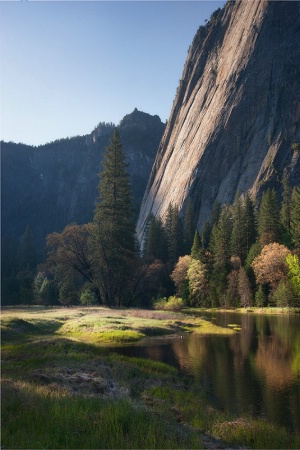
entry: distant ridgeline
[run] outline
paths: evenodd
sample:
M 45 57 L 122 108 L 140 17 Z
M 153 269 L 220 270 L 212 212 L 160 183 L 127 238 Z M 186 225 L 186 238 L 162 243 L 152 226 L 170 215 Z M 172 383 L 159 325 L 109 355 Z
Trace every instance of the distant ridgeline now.
M 74 222 L 81 224 L 92 220 L 97 195 L 98 175 L 101 169 L 101 162 L 105 148 L 109 144 L 115 125 L 111 123 L 101 123 L 88 135 L 62 139 L 36 147 L 8 142 L 1 142 L 1 178 L 2 200 L 2 238 L 15 238 L 18 242 L 28 226 L 31 231 L 33 239 L 39 253 L 43 251 L 44 239 L 47 234 L 54 231 L 62 231 L 65 226 Z M 160 140 L 166 126 L 157 115 L 153 116 L 135 109 L 132 113 L 125 116 L 118 126 L 127 160 L 133 194 L 133 204 L 137 215 Z

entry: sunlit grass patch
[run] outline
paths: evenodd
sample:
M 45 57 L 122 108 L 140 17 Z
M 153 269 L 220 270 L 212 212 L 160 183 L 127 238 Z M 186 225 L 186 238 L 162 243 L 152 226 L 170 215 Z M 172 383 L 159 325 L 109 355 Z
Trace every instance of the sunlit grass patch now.
M 235 329 L 221 327 L 201 318 L 191 320 L 190 318 L 184 328 L 188 331 L 193 332 L 199 334 L 206 334 L 227 335 L 231 335 L 236 333 Z
M 134 342 L 139 340 L 146 335 L 138 330 L 131 329 L 126 319 L 122 321 L 104 317 L 99 320 L 87 318 L 76 320 L 71 320 L 62 326 L 57 333 L 63 336 L 67 336 L 85 341 L 89 341 L 95 343 L 117 343 Z
M 57 332 L 59 335 L 96 343 L 117 343 L 134 342 L 146 336 L 161 335 L 168 333 L 174 332 L 174 328 L 171 320 L 161 320 L 157 318 L 137 317 L 130 311 L 131 315 L 126 311 L 123 315 L 119 314 L 118 316 L 104 315 L 96 316 L 98 315 L 89 315 L 74 319 L 72 318 L 64 323 Z
M 290 433 L 282 427 L 272 424 L 262 419 L 257 420 L 250 418 L 239 418 L 229 421 L 215 423 L 212 428 L 212 433 L 231 445 L 238 446 L 242 445 L 251 448 L 269 449 L 274 448 L 274 444 L 278 448 L 295 449 L 300 448 L 300 436 Z
M 236 324 L 228 324 L 227 326 L 232 329 L 236 331 L 240 331 L 242 329 L 240 325 Z
M 146 335 L 138 331 L 132 330 L 128 329 L 130 330 L 114 330 L 99 332 L 95 337 L 95 338 L 97 342 L 109 343 L 124 343 L 135 342 L 139 340 Z

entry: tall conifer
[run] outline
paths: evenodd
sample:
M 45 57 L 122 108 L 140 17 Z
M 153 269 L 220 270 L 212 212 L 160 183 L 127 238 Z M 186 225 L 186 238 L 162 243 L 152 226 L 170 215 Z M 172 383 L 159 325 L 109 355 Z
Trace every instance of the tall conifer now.
M 244 233 L 243 212 L 243 208 L 242 203 L 240 198 L 237 198 L 233 207 L 231 220 L 233 224 L 232 228 L 231 243 L 231 251 L 232 255 L 237 256 L 242 260 L 244 256 Z
M 184 251 L 185 255 L 190 253 L 193 242 L 196 226 L 196 220 L 194 208 L 191 198 L 189 198 L 187 204 L 186 210 L 184 215 L 183 224 L 183 231 L 184 247 Z
M 279 210 L 276 193 L 274 189 L 267 189 L 267 191 L 263 193 L 259 210 L 258 226 L 259 236 L 260 243 L 262 247 L 266 245 L 271 243 L 280 241 L 280 226 L 278 218 L 279 218 Z
M 257 226 L 255 216 L 255 211 L 253 202 L 250 197 L 248 193 L 247 193 L 244 200 L 244 204 L 243 219 L 245 230 L 245 234 L 244 238 L 245 238 L 244 244 L 245 250 L 244 257 L 245 255 L 245 259 L 249 253 L 251 246 L 256 242 L 257 236 Z
M 165 228 L 167 237 L 168 247 L 168 252 L 169 260 L 173 265 L 177 261 L 178 257 L 183 254 L 183 241 L 182 226 L 178 207 L 170 204 L 167 212 L 165 224 Z
M 191 258 L 199 260 L 201 260 L 203 256 L 203 248 L 202 248 L 200 236 L 198 231 L 196 229 L 194 236 L 193 243 L 191 251 Z
M 144 247 L 144 256 L 152 258 L 161 260 L 163 262 L 167 262 L 168 256 L 167 241 L 166 234 L 162 222 L 160 218 L 156 218 L 152 213 L 149 219 L 148 224 L 148 228 L 145 240 Z
M 290 216 L 291 226 L 290 226 L 293 244 L 297 247 L 300 247 L 300 186 L 297 186 L 293 188 L 291 200 L 291 207 Z
M 103 169 L 100 175 L 99 192 L 99 197 L 94 216 L 94 226 L 90 243 L 91 247 L 93 265 L 102 299 L 109 306 L 119 305 L 124 302 L 129 294 L 129 287 L 136 255 L 134 216 L 131 201 L 131 191 L 128 173 L 126 169 L 125 156 L 118 131 L 116 128 L 108 148 L 107 147 L 103 164 Z

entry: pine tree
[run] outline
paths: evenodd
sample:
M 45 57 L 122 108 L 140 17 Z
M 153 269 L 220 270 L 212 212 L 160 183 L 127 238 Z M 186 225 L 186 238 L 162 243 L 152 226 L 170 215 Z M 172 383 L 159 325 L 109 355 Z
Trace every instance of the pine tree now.
M 164 262 L 167 262 L 168 256 L 167 241 L 166 234 L 162 222 L 160 218 L 157 219 L 153 214 L 151 214 L 148 221 L 148 227 L 146 235 L 144 246 L 144 256 L 149 258 L 158 259 Z
M 284 228 L 287 230 L 290 228 L 290 218 L 291 196 L 291 190 L 290 186 L 289 181 L 286 174 L 284 174 L 282 181 L 283 190 L 282 197 L 281 209 L 280 214 L 281 222 Z
M 226 289 L 227 276 L 230 269 L 230 245 L 232 225 L 231 214 L 230 208 L 225 205 L 222 210 L 218 224 L 213 226 L 212 232 L 211 234 L 210 249 L 213 255 L 213 266 L 210 281 L 212 303 L 216 306 L 216 297 L 219 303 L 221 302 Z
M 217 271 L 221 268 L 228 268 L 229 263 L 231 254 L 230 250 L 230 246 L 232 227 L 231 212 L 229 207 L 225 205 L 222 210 L 218 224 L 213 227 L 211 239 L 211 249 L 214 256 L 214 265 Z
M 267 301 L 267 294 L 266 294 L 264 289 L 262 285 L 260 285 L 259 284 L 258 289 L 255 295 L 255 305 L 258 307 L 262 307 L 266 305 Z
M 165 228 L 167 237 L 168 247 L 168 259 L 171 264 L 175 264 L 179 256 L 182 256 L 183 252 L 183 241 L 182 226 L 178 207 L 170 204 L 167 212 L 165 223 Z
M 134 215 L 131 203 L 131 191 L 128 173 L 126 169 L 125 156 L 118 131 L 116 128 L 114 134 L 106 151 L 98 188 L 99 192 L 99 197 L 94 216 L 94 225 L 90 245 L 92 256 L 92 262 L 102 300 L 109 306 L 120 305 L 125 302 L 130 294 L 130 279 L 134 270 L 136 254 Z
M 259 235 L 259 239 L 262 247 L 273 242 L 280 242 L 280 227 L 278 217 L 279 219 L 279 210 L 278 206 L 276 193 L 274 189 L 267 189 L 267 191 L 263 193 L 259 210 L 258 227 Z
M 290 228 L 291 224 L 291 195 L 292 191 L 286 174 L 284 174 L 282 181 L 283 191 L 282 196 L 282 200 L 280 214 L 280 220 L 283 232 L 283 239 L 285 244 L 289 247 L 291 246 L 291 232 Z
M 231 243 L 231 254 L 238 257 L 242 260 L 245 258 L 244 251 L 245 232 L 243 218 L 243 208 L 242 203 L 240 198 L 237 198 L 233 207 L 231 220 L 233 224 L 232 228 Z
M 257 239 L 257 226 L 255 216 L 255 210 L 253 202 L 250 197 L 248 193 L 247 193 L 244 200 L 243 216 L 242 220 L 244 228 L 244 241 L 243 246 L 244 248 L 242 262 L 243 262 L 249 253 L 250 249 Z
M 207 222 L 205 222 L 201 231 L 200 235 L 203 248 L 205 250 L 209 247 L 210 237 L 212 229 L 211 225 Z
M 232 255 L 239 256 L 243 265 L 247 257 L 249 251 L 256 239 L 256 227 L 254 209 L 254 205 L 247 193 L 243 201 L 239 197 L 236 201 L 233 207 L 232 216 L 233 225 L 231 241 L 231 249 Z
M 184 215 L 183 224 L 183 233 L 184 247 L 184 251 L 185 255 L 190 253 L 193 242 L 196 226 L 196 221 L 194 208 L 193 203 L 191 198 L 189 198 L 187 204 L 186 210 Z
M 203 250 L 201 244 L 201 240 L 198 232 L 196 229 L 194 236 L 193 243 L 191 251 L 191 257 L 192 259 L 201 260 L 203 255 Z
M 300 247 L 300 186 L 298 186 L 293 188 L 292 193 L 291 202 L 290 219 L 291 223 L 290 228 L 292 237 L 292 241 L 293 243 L 296 247 Z
M 214 203 L 211 214 L 210 221 L 209 221 L 212 226 L 218 223 L 222 210 L 221 204 L 216 200 Z

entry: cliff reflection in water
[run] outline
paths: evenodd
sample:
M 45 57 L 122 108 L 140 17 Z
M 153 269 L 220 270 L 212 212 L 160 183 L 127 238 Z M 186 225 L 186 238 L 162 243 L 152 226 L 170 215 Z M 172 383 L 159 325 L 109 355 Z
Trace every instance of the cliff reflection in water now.
M 209 314 L 204 317 L 220 325 L 237 324 L 241 325 L 241 331 L 231 336 L 204 336 L 193 334 L 179 338 L 147 339 L 139 345 L 120 348 L 115 350 L 127 355 L 155 359 L 173 365 L 183 372 L 192 376 L 203 385 L 217 406 L 237 414 L 250 414 L 257 417 L 265 417 L 274 422 L 300 433 L 300 318 L 295 316 L 256 316 L 249 314 L 219 313 L 215 315 Z

